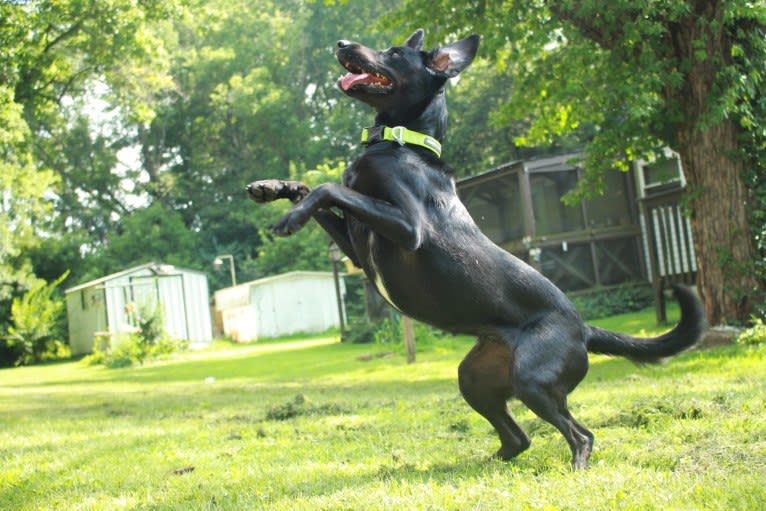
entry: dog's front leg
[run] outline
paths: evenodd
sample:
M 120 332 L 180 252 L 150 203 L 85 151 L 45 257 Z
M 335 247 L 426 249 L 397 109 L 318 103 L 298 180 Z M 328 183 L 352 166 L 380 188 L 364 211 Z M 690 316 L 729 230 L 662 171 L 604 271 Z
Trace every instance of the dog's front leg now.
M 283 199 L 287 199 L 296 204 L 300 202 L 310 193 L 310 189 L 301 182 L 273 179 L 252 182 L 245 187 L 250 198 L 257 203 L 265 203 Z M 361 267 L 350 240 L 345 219 L 330 211 L 323 211 L 317 210 L 312 216 L 336 243 L 342 252 L 346 254 L 357 267 Z
M 341 185 L 329 183 L 319 186 L 297 205 L 273 227 L 274 234 L 287 237 L 301 229 L 317 210 L 336 207 L 351 215 L 377 233 L 411 250 L 417 249 L 423 241 L 422 212 L 418 211 L 418 202 L 404 193 L 401 194 L 401 205 L 394 205 L 388 202 L 367 196 Z

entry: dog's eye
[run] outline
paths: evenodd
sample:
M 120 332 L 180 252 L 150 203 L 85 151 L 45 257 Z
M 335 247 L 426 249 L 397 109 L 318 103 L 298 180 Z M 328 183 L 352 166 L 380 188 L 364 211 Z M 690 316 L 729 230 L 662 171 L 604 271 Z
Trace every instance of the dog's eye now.
M 392 48 L 389 52 L 391 57 L 396 58 L 400 58 L 402 55 L 402 53 L 400 49 L 396 48 Z

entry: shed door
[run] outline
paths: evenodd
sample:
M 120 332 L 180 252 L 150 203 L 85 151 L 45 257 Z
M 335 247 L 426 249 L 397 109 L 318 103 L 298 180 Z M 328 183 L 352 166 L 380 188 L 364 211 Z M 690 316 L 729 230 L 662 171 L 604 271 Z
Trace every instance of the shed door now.
M 159 306 L 159 296 L 158 279 L 153 276 L 139 276 L 137 277 L 131 277 L 129 286 L 125 289 L 128 294 L 124 313 L 127 325 L 137 326 L 137 318 L 141 313 L 154 312 Z

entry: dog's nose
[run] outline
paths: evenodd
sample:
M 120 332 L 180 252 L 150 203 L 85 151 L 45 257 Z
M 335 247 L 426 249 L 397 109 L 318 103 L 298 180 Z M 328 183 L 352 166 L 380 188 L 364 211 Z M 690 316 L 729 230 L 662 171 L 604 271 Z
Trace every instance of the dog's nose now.
M 340 40 L 337 42 L 337 46 L 340 50 L 341 49 L 348 47 L 352 45 L 352 42 L 347 40 Z

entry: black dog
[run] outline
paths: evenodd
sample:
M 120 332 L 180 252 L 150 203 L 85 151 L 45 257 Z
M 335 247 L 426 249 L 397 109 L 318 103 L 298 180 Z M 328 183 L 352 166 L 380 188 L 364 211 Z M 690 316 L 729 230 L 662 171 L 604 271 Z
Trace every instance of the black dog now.
M 574 468 L 585 468 L 593 445 L 593 434 L 573 418 L 567 408 L 567 396 L 588 372 L 588 351 L 623 356 L 637 362 L 653 362 L 675 354 L 694 344 L 705 330 L 704 314 L 696 296 L 685 287 L 674 288 L 683 316 L 673 331 L 654 339 L 638 339 L 585 325 L 567 297 L 543 275 L 496 245 L 480 231 L 457 196 L 451 172 L 439 156 L 446 125 L 445 83 L 472 63 L 480 37 L 472 36 L 453 44 L 427 52 L 422 51 L 423 31 L 418 29 L 402 46 L 376 51 L 346 40 L 337 42 L 337 60 L 349 72 L 337 82 L 342 92 L 373 107 L 377 112 L 374 126 L 362 132 L 367 148 L 343 174 L 343 184 L 324 184 L 311 191 L 300 183 L 274 180 L 253 182 L 246 189 L 257 203 L 283 198 L 291 200 L 297 205 L 274 226 L 276 235 L 292 235 L 314 217 L 349 258 L 362 269 L 390 304 L 409 316 L 451 332 L 477 335 L 478 341 L 459 366 L 459 387 L 466 401 L 495 427 L 502 445 L 495 455 L 508 461 L 530 446 L 530 440 L 509 414 L 505 401 L 514 396 L 563 433 L 572 451 Z

